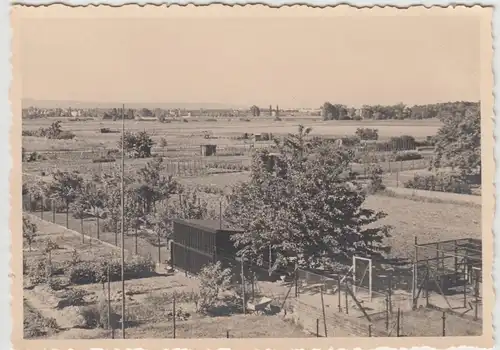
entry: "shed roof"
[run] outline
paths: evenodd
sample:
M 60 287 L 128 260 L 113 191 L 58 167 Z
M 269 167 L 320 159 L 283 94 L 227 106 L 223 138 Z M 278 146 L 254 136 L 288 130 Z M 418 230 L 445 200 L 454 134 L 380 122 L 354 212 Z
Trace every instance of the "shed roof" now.
M 222 223 L 218 220 L 213 220 L 191 219 L 174 219 L 173 222 L 197 228 L 201 230 L 206 231 L 213 233 L 222 232 L 243 232 L 243 229 L 234 226 L 228 223 L 223 221 Z

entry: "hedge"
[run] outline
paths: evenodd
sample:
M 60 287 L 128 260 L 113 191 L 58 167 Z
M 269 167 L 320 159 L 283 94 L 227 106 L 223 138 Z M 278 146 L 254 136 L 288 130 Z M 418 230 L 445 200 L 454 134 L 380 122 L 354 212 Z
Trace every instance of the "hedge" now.
M 109 260 L 102 259 L 93 261 L 81 261 L 70 267 L 67 271 L 67 276 L 72 284 L 82 284 L 99 283 L 107 280 L 107 271 L 109 265 L 110 273 L 110 281 L 116 281 L 121 280 L 121 260 L 116 258 Z M 139 256 L 134 256 L 125 260 L 124 269 L 125 279 L 141 278 L 153 275 L 155 270 L 155 264 L 150 258 L 146 258 Z
M 395 157 L 395 161 L 401 161 L 416 160 L 423 159 L 423 155 L 417 152 L 400 152 L 402 153 L 397 153 Z
M 415 174 L 414 178 L 404 183 L 404 187 L 413 189 L 433 191 L 454 193 L 463 194 L 472 194 L 471 189 L 469 185 L 462 176 L 450 173 L 436 173 L 438 174 L 422 175 Z

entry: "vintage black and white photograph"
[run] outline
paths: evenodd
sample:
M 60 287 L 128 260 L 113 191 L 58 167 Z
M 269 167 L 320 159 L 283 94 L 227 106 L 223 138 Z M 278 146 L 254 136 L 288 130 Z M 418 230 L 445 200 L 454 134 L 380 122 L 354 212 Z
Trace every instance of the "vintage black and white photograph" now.
M 482 112 L 481 12 L 446 10 L 409 15 L 404 12 L 373 16 L 366 10 L 333 18 L 319 15 L 299 17 L 280 16 L 281 9 L 270 9 L 267 16 L 242 15 L 234 16 L 115 16 L 121 9 L 108 8 L 103 16 L 44 16 L 49 7 L 19 19 L 17 27 L 17 64 L 22 80 L 22 291 L 24 339 L 101 339 L 420 337 L 482 336 L 484 318 L 491 318 L 482 301 L 493 296 L 491 285 L 483 286 L 483 224 L 484 156 L 482 149 Z M 483 130 L 483 139 L 493 133 Z

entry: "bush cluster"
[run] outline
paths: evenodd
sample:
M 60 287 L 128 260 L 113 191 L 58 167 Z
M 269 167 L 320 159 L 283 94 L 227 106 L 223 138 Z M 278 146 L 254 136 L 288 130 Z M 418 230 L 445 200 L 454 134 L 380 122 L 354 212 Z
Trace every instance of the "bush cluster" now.
M 84 261 L 78 262 L 72 266 L 67 271 L 67 276 L 71 284 L 81 284 L 100 283 L 107 280 L 108 265 L 110 270 L 110 281 L 116 281 L 121 280 L 121 263 L 119 259 L 102 260 L 90 261 Z M 139 256 L 134 256 L 125 261 L 124 270 L 126 280 L 127 279 L 139 278 L 152 275 L 155 269 L 155 264 L 150 258 L 146 258 Z
M 456 174 L 443 172 L 445 173 L 441 173 L 426 175 L 422 175 L 416 174 L 413 179 L 411 179 L 404 183 L 404 187 L 421 190 L 456 193 L 461 194 L 471 194 L 471 188 L 463 176 Z
M 97 158 L 92 160 L 93 163 L 105 163 L 116 162 L 116 159 L 111 157 L 100 157 L 102 158 Z
M 378 129 L 366 128 L 358 128 L 354 134 L 362 140 L 378 140 Z
M 401 161 L 416 160 L 423 159 L 423 155 L 417 152 L 400 152 L 402 153 L 397 153 L 395 156 L 395 161 Z

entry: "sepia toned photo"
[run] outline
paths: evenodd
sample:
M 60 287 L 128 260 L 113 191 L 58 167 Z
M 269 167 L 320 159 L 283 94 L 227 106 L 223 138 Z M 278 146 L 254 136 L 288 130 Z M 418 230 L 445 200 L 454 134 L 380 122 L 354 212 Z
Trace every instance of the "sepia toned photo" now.
M 14 343 L 21 349 L 44 347 L 56 340 L 67 340 L 69 348 L 77 348 L 84 339 L 104 348 L 124 339 L 147 348 L 174 346 L 248 348 L 354 346 L 492 346 L 492 313 L 493 123 L 491 9 L 481 7 L 356 9 L 346 6 L 328 8 L 245 6 L 169 7 L 139 6 L 73 8 L 61 5 L 33 7 L 13 7 L 12 157 L 12 246 Z

